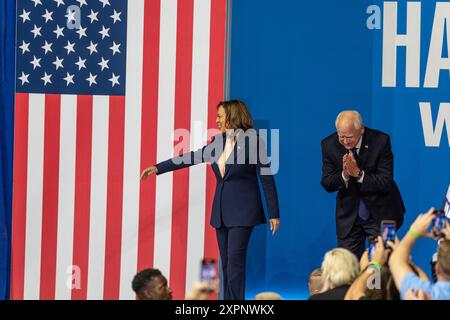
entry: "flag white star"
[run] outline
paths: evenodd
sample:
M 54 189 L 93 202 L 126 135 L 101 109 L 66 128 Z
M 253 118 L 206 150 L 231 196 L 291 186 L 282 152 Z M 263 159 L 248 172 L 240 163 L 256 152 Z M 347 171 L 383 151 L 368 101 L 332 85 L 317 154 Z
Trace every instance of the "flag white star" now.
M 46 8 L 45 10 L 45 14 L 44 14 L 41 16 L 45 18 L 45 23 L 47 23 L 50 19 L 50 21 L 54 21 L 53 20 L 52 16 L 53 12 L 49 12 Z
M 86 0 L 76 0 L 80 5 L 80 7 L 81 9 L 83 5 L 87 5 Z
M 57 71 L 60 68 L 64 68 L 64 67 L 62 63 L 64 59 L 59 59 L 57 55 L 56 58 L 57 59 L 53 62 L 52 62 L 55 66 Z
M 52 84 L 51 80 L 51 76 L 53 75 L 49 74 L 46 74 L 48 73 L 44 72 L 44 76 L 41 78 L 44 82 L 44 86 L 48 85 L 46 84 L 48 83 Z
M 74 83 L 73 79 L 74 75 L 73 73 L 71 76 L 69 72 L 65 73 L 67 74 L 65 78 L 62 78 L 66 81 L 67 85 L 66 83 L 67 87 L 70 83 L 74 84 Z
M 23 41 L 21 46 L 18 47 L 22 50 L 22 54 L 24 54 L 26 52 L 30 52 L 29 47 L 30 43 L 26 43 Z
M 32 33 L 34 34 L 34 38 L 36 38 L 38 36 L 42 36 L 40 32 L 40 30 L 43 28 L 41 27 L 38 28 L 35 24 L 33 30 L 31 30 L 31 34 Z
M 72 11 L 69 9 L 67 9 L 67 14 L 65 16 L 67 19 L 67 23 L 71 22 L 72 21 L 76 21 L 76 18 L 75 17 L 76 11 Z
M 41 0 L 30 0 L 34 3 L 34 7 L 35 7 L 39 4 L 42 5 Z
M 103 5 L 103 9 L 106 5 L 110 5 L 109 0 L 99 0 L 99 3 L 100 1 Z
M 77 62 L 74 64 L 78 65 L 80 71 L 82 68 L 86 68 L 85 64 L 86 60 L 87 59 L 81 59 L 81 57 L 79 57 L 78 62 Z
M 102 61 L 97 64 L 101 66 L 101 70 L 102 72 L 105 68 L 109 69 L 109 68 L 108 64 L 109 60 L 105 60 L 102 56 L 101 60 Z
M 120 53 L 120 52 L 119 48 L 121 44 L 116 44 L 113 40 L 113 46 L 109 48 L 113 51 L 113 55 L 114 57 L 115 53 Z
M 65 4 L 63 0 L 55 0 L 53 1 L 57 3 L 57 4 L 58 9 L 60 5 L 64 5 Z
M 23 74 L 19 77 L 17 78 L 22 81 L 22 84 L 21 84 L 23 87 L 24 83 L 29 83 L 28 79 L 29 75 L 30 74 L 24 74 L 24 72 L 21 73 Z
M 24 9 L 23 12 L 19 17 L 21 17 L 23 19 L 23 23 L 25 23 L 25 21 L 31 21 L 31 18 L 30 20 L 29 16 L 31 12 L 32 11 L 26 12 Z
M 87 37 L 86 32 L 87 28 L 84 28 L 80 26 L 80 29 L 79 29 L 75 32 L 79 34 L 79 38 L 80 40 L 83 36 L 86 37 Z
M 115 24 L 117 21 L 121 21 L 120 17 L 121 13 L 122 12 L 116 12 L 116 10 L 114 10 L 114 14 L 110 16 L 114 21 L 113 23 Z
M 120 84 L 118 80 L 120 76 L 121 75 L 116 76 L 114 75 L 116 74 L 112 73 L 112 78 L 111 78 L 108 80 L 112 82 L 112 86 L 113 88 L 115 84 L 120 85 Z
M 96 81 L 96 79 L 97 75 L 93 75 L 90 73 L 89 72 L 89 76 L 86 80 L 89 82 L 89 86 L 90 88 L 92 84 L 97 84 Z
M 75 45 L 75 41 L 74 43 L 70 43 L 70 41 L 67 41 L 67 45 L 64 47 L 67 51 L 67 55 L 71 54 L 70 53 L 70 52 L 74 52 L 75 53 L 74 47 Z
M 101 34 L 102 34 L 102 39 L 103 41 L 104 37 L 110 37 L 108 33 L 110 29 L 111 28 L 106 28 L 103 26 L 102 25 L 102 30 L 98 32 Z
M 91 23 L 95 22 L 93 21 L 98 21 L 97 14 L 98 16 L 98 12 L 94 12 L 91 8 L 91 12 L 90 15 L 86 16 L 91 19 Z
M 31 64 L 33 64 L 33 70 L 37 67 L 41 67 L 40 62 L 41 58 L 37 59 L 34 55 L 33 57 L 33 61 L 30 61 Z
M 96 48 L 98 44 L 97 43 L 95 44 L 91 41 L 90 40 L 90 45 L 87 47 L 86 48 L 90 51 L 90 55 L 92 55 L 93 52 L 97 52 L 96 53 L 98 52 Z
M 57 25 L 57 28 L 53 31 L 56 35 L 57 40 L 60 36 L 64 37 L 63 31 L 64 29 L 64 27 L 59 27 L 59 25 Z
M 46 54 L 50 51 L 51 52 L 53 52 L 51 48 L 52 44 L 53 43 L 48 43 L 45 39 L 45 43 L 44 46 L 40 47 L 43 48 L 45 50 L 45 54 Z

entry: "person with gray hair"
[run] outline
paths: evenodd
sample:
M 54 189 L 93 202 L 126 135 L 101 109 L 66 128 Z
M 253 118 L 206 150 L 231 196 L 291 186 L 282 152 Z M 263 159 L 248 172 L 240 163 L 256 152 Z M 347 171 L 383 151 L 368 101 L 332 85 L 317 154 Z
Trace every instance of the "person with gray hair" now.
M 390 137 L 386 133 L 366 127 L 361 116 L 357 111 L 349 110 L 340 113 L 335 120 L 336 131 L 321 142 L 322 152 L 322 174 L 321 183 L 325 190 L 330 193 L 337 192 L 336 205 L 336 226 L 338 242 L 338 246 L 350 250 L 360 259 L 365 249 L 365 241 L 368 236 L 377 237 L 380 232 L 380 224 L 382 220 L 395 220 L 397 229 L 402 225 L 405 209 L 403 201 L 398 188 L 393 178 L 393 155 L 391 149 Z

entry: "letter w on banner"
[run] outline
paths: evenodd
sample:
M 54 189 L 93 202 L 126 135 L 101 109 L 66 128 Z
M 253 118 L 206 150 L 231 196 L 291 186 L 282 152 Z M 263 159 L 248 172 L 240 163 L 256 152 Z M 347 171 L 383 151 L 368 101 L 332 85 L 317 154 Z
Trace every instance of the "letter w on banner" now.
M 215 126 L 216 104 L 223 98 L 226 30 L 226 0 L 22 0 L 17 2 L 17 44 L 13 206 L 11 298 L 16 299 L 135 299 L 131 284 L 135 272 L 150 267 L 159 268 L 168 279 L 176 299 L 182 299 L 199 275 L 201 257 L 218 257 L 215 236 L 209 222 L 215 179 L 209 166 L 200 165 L 140 182 L 141 169 L 174 156 L 174 129 L 190 130 L 201 123 L 204 132 Z M 189 149 L 195 149 L 207 141 L 206 133 L 202 141 L 190 140 Z

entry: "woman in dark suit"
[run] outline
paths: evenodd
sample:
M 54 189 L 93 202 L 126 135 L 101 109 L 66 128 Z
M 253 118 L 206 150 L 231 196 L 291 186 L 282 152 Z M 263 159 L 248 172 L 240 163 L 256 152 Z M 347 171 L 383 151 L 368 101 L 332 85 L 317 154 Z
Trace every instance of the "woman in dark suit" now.
M 243 300 L 245 296 L 245 272 L 246 254 L 249 240 L 253 227 L 266 222 L 261 199 L 261 195 L 257 177 L 259 176 L 266 197 L 272 235 L 277 231 L 280 223 L 279 214 L 278 198 L 274 180 L 267 161 L 266 151 L 253 127 L 253 121 L 245 104 L 238 100 L 219 102 L 217 109 L 217 116 L 216 123 L 222 133 L 213 137 L 211 143 L 198 150 L 162 162 L 147 168 L 142 172 L 141 180 L 152 174 L 159 174 L 180 169 L 204 162 L 210 162 L 217 180 L 216 189 L 213 204 L 210 224 L 215 228 L 222 263 L 224 300 Z

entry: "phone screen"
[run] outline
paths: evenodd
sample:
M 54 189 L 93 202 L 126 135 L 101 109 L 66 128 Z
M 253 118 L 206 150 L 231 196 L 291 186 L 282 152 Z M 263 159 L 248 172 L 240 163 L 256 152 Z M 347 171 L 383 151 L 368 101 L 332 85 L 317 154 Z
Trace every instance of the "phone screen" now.
M 209 289 L 213 291 L 214 289 L 215 291 L 216 268 L 216 262 L 214 259 L 210 258 L 206 258 L 202 260 L 201 264 L 200 281 L 203 282 L 208 282 L 209 284 Z
M 369 245 L 369 251 L 368 255 L 369 257 L 369 261 L 371 261 L 373 256 L 373 254 L 375 250 L 376 246 L 376 242 L 370 242 Z
M 387 247 L 387 243 L 388 241 L 392 241 L 392 243 L 395 239 L 396 233 L 396 226 L 395 222 L 383 222 L 381 228 L 382 235 L 384 246 Z
M 442 210 L 435 210 L 434 213 L 435 217 L 433 219 L 431 226 L 431 231 L 435 239 L 439 239 L 442 238 L 443 234 L 442 234 L 441 230 L 445 228 L 445 222 L 447 218 L 446 219 L 445 212 Z

